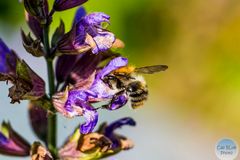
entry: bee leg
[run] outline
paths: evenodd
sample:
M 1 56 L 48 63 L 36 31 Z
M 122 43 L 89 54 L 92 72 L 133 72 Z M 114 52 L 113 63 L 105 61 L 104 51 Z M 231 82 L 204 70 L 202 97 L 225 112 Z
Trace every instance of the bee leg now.
M 116 78 L 113 76 L 109 75 L 107 76 L 106 76 L 102 79 L 101 80 L 106 84 L 107 84 L 110 89 L 113 89 L 112 83 L 109 81 L 114 81 L 112 80 L 116 81 Z
M 115 94 L 110 102 L 110 103 L 107 104 L 102 106 L 102 108 L 104 108 L 110 110 L 114 110 L 118 109 L 122 107 L 127 103 L 128 99 L 128 97 L 125 91 L 126 90 L 123 90 Z
M 124 85 L 120 79 L 116 79 L 116 86 L 118 89 L 126 89 L 124 88 Z M 115 94 L 118 94 L 119 92 Z M 121 91 L 120 92 L 121 92 Z

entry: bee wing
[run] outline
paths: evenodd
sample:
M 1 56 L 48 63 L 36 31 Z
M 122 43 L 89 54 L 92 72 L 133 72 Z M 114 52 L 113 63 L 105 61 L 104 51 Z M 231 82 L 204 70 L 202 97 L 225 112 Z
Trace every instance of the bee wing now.
M 137 68 L 135 70 L 136 73 L 147 74 L 151 74 L 162 71 L 164 71 L 169 67 L 166 65 L 155 65 L 153 66 L 148 66 Z

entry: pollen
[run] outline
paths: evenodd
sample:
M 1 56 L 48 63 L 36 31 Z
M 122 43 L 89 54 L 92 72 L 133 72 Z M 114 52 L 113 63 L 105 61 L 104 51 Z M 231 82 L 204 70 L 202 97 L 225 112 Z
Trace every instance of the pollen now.
M 134 66 L 125 66 L 123 67 L 122 67 L 114 71 L 114 73 L 121 73 L 130 74 L 134 72 L 135 68 Z

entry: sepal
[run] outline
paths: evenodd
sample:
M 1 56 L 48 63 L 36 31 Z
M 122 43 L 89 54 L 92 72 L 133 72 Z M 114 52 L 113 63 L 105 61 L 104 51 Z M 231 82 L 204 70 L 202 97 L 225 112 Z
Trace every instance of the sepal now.
M 65 30 L 65 25 L 63 21 L 61 19 L 59 27 L 57 27 L 52 37 L 51 45 L 53 48 L 57 46 L 57 44 L 62 37 L 64 36 Z
M 39 20 L 40 24 L 46 24 L 48 20 L 47 18 L 48 16 L 48 1 L 46 0 L 24 0 L 23 3 L 24 1 L 24 6 L 27 12 L 31 15 L 35 17 Z
M 34 142 L 31 147 L 31 159 L 34 160 L 54 160 L 50 152 L 39 142 Z
M 22 60 L 18 60 L 17 62 L 16 71 L 16 76 L 12 82 L 14 84 L 9 90 L 9 96 L 12 100 L 11 103 L 20 102 L 20 100 L 26 100 L 24 99 L 31 100 L 36 100 L 44 96 L 45 94 L 45 83 L 42 78 L 37 75 L 26 63 L 26 62 Z
M 44 54 L 43 48 L 41 44 L 41 39 L 37 39 L 35 40 L 32 38 L 30 33 L 27 35 L 25 34 L 23 30 L 21 30 L 21 34 L 23 43 L 23 45 L 26 51 L 36 57 L 40 57 L 45 55 Z

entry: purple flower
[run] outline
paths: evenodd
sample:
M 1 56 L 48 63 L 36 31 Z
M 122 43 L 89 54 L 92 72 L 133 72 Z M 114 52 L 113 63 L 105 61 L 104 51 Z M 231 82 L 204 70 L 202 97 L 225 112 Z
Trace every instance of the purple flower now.
M 69 54 L 69 52 L 72 53 L 80 53 L 85 52 L 91 49 L 92 53 L 95 54 L 109 50 L 113 45 L 116 39 L 114 35 L 114 34 L 103 28 L 102 23 L 105 23 L 110 24 L 110 16 L 106 15 L 105 13 L 97 12 L 93 13 L 83 16 L 82 8 L 80 8 L 77 13 L 75 17 L 74 24 L 72 30 L 63 37 L 60 41 L 58 45 L 58 50 L 59 52 Z
M 85 159 L 98 159 L 107 157 L 116 154 L 121 151 L 129 149 L 133 147 L 133 142 L 127 138 L 121 135 L 114 133 L 115 130 L 125 125 L 134 126 L 136 125 L 135 121 L 131 118 L 123 118 L 121 119 L 116 121 L 108 125 L 105 123 L 102 124 L 98 130 L 98 131 L 92 133 L 86 134 L 82 134 L 80 133 L 78 127 L 72 135 L 64 145 L 59 151 L 59 155 L 61 159 L 74 159 L 78 160 Z
M 78 116 L 83 116 L 85 119 L 87 121 L 80 126 L 82 135 L 83 134 L 86 134 L 92 132 L 92 131 L 96 125 L 98 120 L 98 114 L 95 108 L 94 108 L 86 101 L 87 97 L 87 94 L 84 92 L 68 91 L 68 86 L 65 92 L 65 93 L 60 92 L 53 97 L 53 102 L 55 109 L 66 117 L 73 118 L 71 117 Z
M 113 142 L 111 149 L 115 150 L 119 148 L 126 149 L 132 148 L 133 147 L 130 141 L 129 142 L 126 138 L 115 133 L 113 132 L 117 129 L 121 128 L 123 126 L 127 125 L 131 126 L 135 126 L 136 124 L 136 123 L 132 118 L 129 117 L 123 118 L 111 123 L 112 124 L 106 125 L 106 126 L 102 131 L 101 133 L 103 134 Z M 130 143 L 125 143 L 128 142 Z
M 110 16 L 100 12 L 95 12 L 97 13 L 92 13 L 86 16 L 79 20 L 76 24 L 76 36 L 74 42 L 74 46 L 77 48 L 82 45 L 86 44 L 91 46 L 92 52 L 92 53 L 96 54 L 100 52 L 103 52 L 111 48 L 111 47 L 115 40 L 115 35 L 110 32 L 104 29 L 103 30 L 102 23 L 104 22 L 109 24 L 110 22 Z
M 30 146 L 27 141 L 22 138 L 18 133 L 13 130 L 10 124 L 10 123 L 3 122 L 1 127 L 0 134 L 0 153 L 2 154 L 14 156 L 28 156 L 30 153 Z
M 91 132 L 97 123 L 98 117 L 98 113 L 97 115 L 96 109 L 93 108 L 89 102 L 97 102 L 105 100 L 109 100 L 112 99 L 115 94 L 116 91 L 110 89 L 108 85 L 102 80 L 103 77 L 108 74 L 114 70 L 127 65 L 128 61 L 126 58 L 121 57 L 117 57 L 117 58 L 112 59 L 106 66 L 97 72 L 97 68 L 94 69 L 96 70 L 93 75 L 93 80 L 90 84 L 88 88 L 71 88 L 67 87 L 65 91 L 66 92 L 60 92 L 53 96 L 53 103 L 56 110 L 62 114 L 67 117 L 82 116 L 84 116 L 86 120 L 86 123 L 81 126 L 81 133 L 85 134 Z M 118 99 L 117 97 L 115 102 L 113 108 L 119 108 L 120 104 L 122 106 L 127 103 L 121 95 Z
M 53 10 L 60 11 L 61 11 L 69 9 L 74 7 L 79 6 L 88 1 L 86 0 L 55 0 L 53 8 L 55 9 Z

